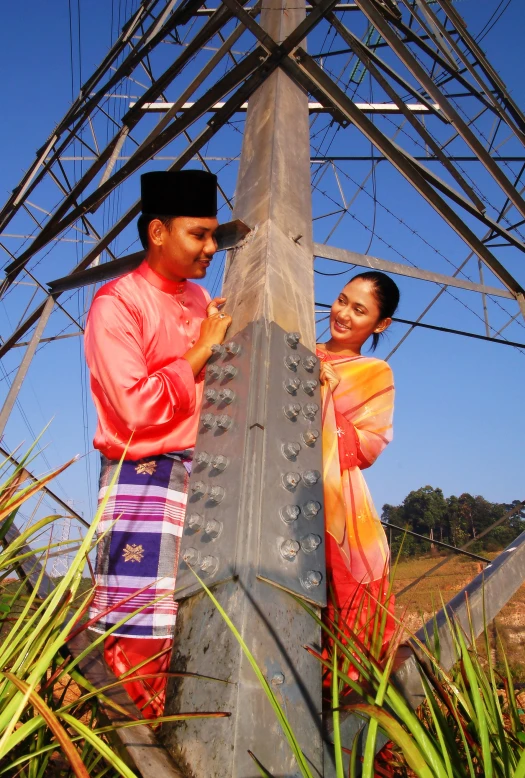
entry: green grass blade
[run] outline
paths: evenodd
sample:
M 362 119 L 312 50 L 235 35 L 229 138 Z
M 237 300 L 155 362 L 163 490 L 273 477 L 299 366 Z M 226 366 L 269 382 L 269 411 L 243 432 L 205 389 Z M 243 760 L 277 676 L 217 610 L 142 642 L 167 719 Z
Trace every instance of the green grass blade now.
M 343 759 L 341 738 L 340 725 L 339 700 L 338 656 L 337 653 L 337 648 L 334 644 L 333 657 L 332 680 L 332 714 L 333 730 L 336 778 L 345 778 L 344 773 Z

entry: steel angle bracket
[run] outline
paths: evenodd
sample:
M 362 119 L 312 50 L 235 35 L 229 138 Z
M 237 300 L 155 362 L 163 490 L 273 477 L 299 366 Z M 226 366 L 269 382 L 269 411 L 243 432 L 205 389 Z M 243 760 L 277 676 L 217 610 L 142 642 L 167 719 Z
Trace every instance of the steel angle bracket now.
M 253 323 L 222 346 L 217 346 L 206 370 L 202 408 L 189 488 L 186 515 L 181 544 L 175 598 L 181 600 L 200 592 L 202 588 L 191 569 L 210 587 L 235 577 L 237 537 L 241 511 L 243 470 L 247 443 L 251 363 L 253 355 Z
M 266 418 L 262 476 L 259 534 L 258 577 L 322 607 L 326 605 L 326 574 L 322 474 L 321 407 L 319 380 L 319 361 L 313 353 L 300 343 L 300 333 L 288 333 L 272 322 L 269 335 L 269 365 L 266 389 Z

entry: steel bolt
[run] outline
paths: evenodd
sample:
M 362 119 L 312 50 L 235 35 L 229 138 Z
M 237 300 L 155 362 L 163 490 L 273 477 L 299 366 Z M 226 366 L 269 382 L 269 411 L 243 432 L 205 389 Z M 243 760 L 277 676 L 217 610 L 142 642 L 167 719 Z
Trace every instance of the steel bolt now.
M 222 414 L 217 417 L 216 424 L 221 429 L 226 430 L 230 428 L 232 423 L 232 418 L 226 414 Z
M 283 684 L 285 680 L 285 675 L 281 672 L 277 672 L 272 675 L 271 681 L 272 685 L 278 686 Z
M 207 452 L 203 451 L 197 454 L 195 458 L 195 461 L 197 465 L 208 465 L 210 461 L 211 457 Z
M 292 420 L 296 418 L 301 410 L 301 405 L 296 403 L 297 404 L 289 404 L 284 406 L 283 411 L 286 417 Z
M 212 389 L 207 389 L 205 393 L 205 398 L 207 402 L 211 403 L 215 403 L 215 402 L 217 398 L 217 394 L 216 390 Z
M 282 445 L 282 451 L 285 457 L 290 460 L 294 460 L 300 452 L 301 448 L 300 444 L 296 443 L 286 443 Z
M 216 355 L 223 356 L 225 352 L 225 348 L 223 345 L 217 344 L 213 344 L 211 347 L 212 354 Z
M 296 347 L 299 342 L 301 337 L 299 332 L 288 332 L 285 336 L 285 340 L 288 345 L 293 348 L 297 348 Z
M 314 420 L 315 416 L 319 409 L 319 406 L 315 403 L 306 403 L 303 408 L 303 414 L 306 418 Z
M 319 571 L 310 570 L 301 579 L 301 584 L 306 590 L 310 590 L 317 587 L 321 584 L 323 576 Z
M 221 390 L 218 395 L 218 399 L 220 403 L 231 404 L 235 398 L 235 392 L 232 390 L 227 388 Z
M 301 383 L 299 378 L 289 378 L 284 381 L 284 387 L 287 392 L 294 395 L 299 387 Z
M 301 539 L 300 545 L 303 551 L 308 554 L 314 552 L 318 548 L 322 541 L 321 537 L 318 535 L 310 533 Z
M 290 472 L 282 475 L 283 484 L 287 489 L 294 490 L 300 482 L 301 478 L 299 474 L 294 472 Z
M 316 501 L 308 501 L 304 506 L 303 504 L 302 509 L 304 516 L 308 519 L 312 519 L 318 514 L 321 509 L 321 504 Z
M 319 437 L 319 431 L 315 429 L 311 429 L 305 431 L 302 436 L 303 440 L 307 446 L 312 446 L 316 442 Z
M 320 472 L 316 470 L 310 470 L 303 473 L 303 481 L 307 486 L 311 486 L 315 485 L 321 476 Z
M 195 481 L 191 486 L 191 491 L 194 496 L 200 497 L 206 493 L 206 484 L 201 481 Z
M 240 344 L 239 344 L 234 341 L 230 341 L 225 345 L 225 349 L 230 355 L 234 356 L 239 354 L 241 350 L 241 348 Z
M 317 365 L 318 361 L 316 357 L 310 355 L 310 356 L 305 357 L 303 360 L 303 365 L 304 367 L 307 371 L 312 372 Z
M 228 466 L 229 462 L 228 458 L 222 455 L 215 455 L 211 460 L 211 464 L 212 468 L 219 471 L 223 471 Z
M 237 374 L 238 373 L 238 369 L 233 365 L 229 364 L 224 369 L 224 376 L 229 380 L 233 379 Z
M 183 561 L 189 566 L 194 566 L 198 565 L 200 556 L 198 550 L 194 548 L 190 547 L 185 549 L 182 555 Z
M 215 539 L 221 534 L 223 526 L 222 522 L 218 521 L 214 519 L 210 519 L 206 524 L 204 531 L 204 534 L 214 539 Z
M 218 380 L 221 378 L 222 374 L 223 373 L 222 368 L 215 364 L 210 364 L 208 368 L 208 375 L 214 380 Z
M 281 556 L 285 559 L 289 561 L 293 561 L 296 557 L 300 549 L 300 544 L 296 541 L 291 539 L 287 539 L 280 544 L 280 550 Z
M 295 505 L 286 505 L 280 509 L 280 515 L 282 519 L 285 523 L 290 524 L 294 522 L 298 518 L 300 514 L 300 510 L 299 506 Z
M 201 421 L 202 421 L 202 425 L 207 429 L 213 429 L 217 421 L 215 415 L 211 413 L 208 413 L 204 414 Z
M 285 358 L 285 363 L 286 367 L 290 370 L 296 371 L 297 368 L 301 361 L 300 357 L 296 355 L 290 355 Z
M 218 568 L 219 562 L 217 558 L 210 555 L 206 555 L 202 560 L 200 566 L 200 570 L 204 573 L 210 576 L 214 575 Z
M 188 528 L 194 531 L 199 531 L 204 524 L 204 518 L 200 514 L 196 513 L 192 513 L 188 519 Z
M 210 489 L 209 496 L 209 500 L 214 503 L 218 504 L 222 501 L 225 495 L 225 491 L 224 488 L 218 486 L 214 486 Z
M 303 389 L 307 394 L 312 395 L 317 388 L 318 386 L 318 381 L 313 379 L 311 380 L 305 381 L 302 385 Z

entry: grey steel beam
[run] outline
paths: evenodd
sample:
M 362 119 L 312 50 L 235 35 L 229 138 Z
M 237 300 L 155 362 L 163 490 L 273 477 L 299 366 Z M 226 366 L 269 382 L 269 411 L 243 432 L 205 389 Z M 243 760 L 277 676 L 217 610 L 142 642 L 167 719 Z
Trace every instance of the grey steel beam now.
M 321 453 L 315 428 L 320 425 L 318 388 L 309 367 L 315 344 L 307 94 L 280 69 L 271 75 L 249 101 L 237 187 L 234 214 L 252 227 L 250 234 L 228 257 L 223 291 L 233 316 L 228 351 L 217 355 L 206 374 L 206 396 L 196 448 L 177 584 L 180 594 L 172 668 L 229 678 L 230 683 L 223 685 L 178 681 L 167 688 L 167 714 L 187 708 L 191 699 L 193 706 L 231 711 L 230 720 L 163 727 L 163 739 L 183 773 L 212 778 L 246 778 L 257 771 L 247 752 L 249 748 L 273 776 L 296 775 L 297 764 L 275 721 L 275 715 L 241 650 L 206 595 L 201 592 L 188 566 L 193 565 L 209 584 L 241 634 L 280 699 L 305 752 L 313 775 L 322 776 L 322 741 L 320 728 L 321 670 L 302 649 L 304 642 L 320 646 L 320 631 L 284 591 L 292 591 L 317 604 L 324 603 L 324 553 L 320 481 Z M 305 11 L 296 0 L 265 0 L 261 17 L 269 50 L 281 42 L 281 51 L 304 34 Z M 230 461 L 224 471 L 216 471 L 210 463 L 218 454 Z M 236 394 L 231 403 L 221 406 L 219 392 L 227 388 Z M 222 525 L 221 534 L 213 539 L 207 529 L 212 520 Z M 285 334 L 291 330 L 301 334 L 301 343 Z M 313 540 L 312 554 L 304 551 Z
M 417 268 L 406 265 L 351 251 L 322 244 L 314 243 L 314 256 L 354 265 L 380 270 L 385 272 L 456 287 L 470 291 L 516 300 L 516 296 L 508 290 L 494 287 L 490 287 L 463 279 Z

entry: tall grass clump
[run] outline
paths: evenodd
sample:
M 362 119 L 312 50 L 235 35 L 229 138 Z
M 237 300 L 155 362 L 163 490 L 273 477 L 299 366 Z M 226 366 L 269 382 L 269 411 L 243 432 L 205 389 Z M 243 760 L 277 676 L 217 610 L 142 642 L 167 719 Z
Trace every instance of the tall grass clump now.
M 88 555 L 94 546 L 96 529 L 104 507 L 103 503 L 81 541 L 73 541 L 80 546 L 63 578 L 54 580 L 54 586 L 49 586 L 45 568 L 49 553 L 64 542 L 43 541 L 41 537 L 52 538 L 54 523 L 63 517 L 54 515 L 38 520 L 9 542 L 8 533 L 21 506 L 71 463 L 34 482 L 26 483 L 24 468 L 28 466 L 31 450 L 0 484 L 0 776 L 27 778 L 110 778 L 117 776 L 137 778 L 137 774 L 120 755 L 115 734 L 118 728 L 145 724 L 138 712 L 136 716 L 107 697 L 104 693 L 124 682 L 125 678 L 140 668 L 135 668 L 105 688 L 95 689 L 79 670 L 83 659 L 103 641 L 106 635 L 98 635 L 94 641 L 84 640 L 85 648 L 73 658 L 68 647 L 68 640 L 83 633 L 87 625 L 85 617 L 93 594 L 93 585 L 83 577 Z M 168 720 L 176 720 L 198 714 L 181 714 L 148 721 L 149 725 Z M 5 471 L 7 461 L 0 464 L 0 472 Z M 229 715 L 203 713 L 198 716 Z

